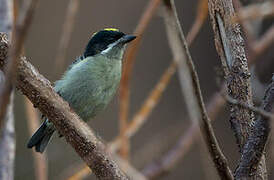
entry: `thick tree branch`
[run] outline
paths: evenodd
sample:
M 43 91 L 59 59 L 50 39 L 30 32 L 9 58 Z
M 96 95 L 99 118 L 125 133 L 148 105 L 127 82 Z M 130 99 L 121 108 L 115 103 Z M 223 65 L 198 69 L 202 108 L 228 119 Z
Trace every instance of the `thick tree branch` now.
M 213 129 L 210 123 L 210 120 L 207 114 L 204 104 L 200 88 L 198 76 L 191 58 L 188 48 L 179 20 L 177 16 L 176 8 L 173 0 L 165 0 L 164 3 L 165 7 L 164 12 L 164 16 L 166 28 L 170 46 L 175 60 L 177 61 L 179 74 L 180 83 L 182 90 L 190 116 L 194 120 L 200 120 L 200 126 L 203 136 L 208 148 L 212 159 L 215 165 L 220 176 L 225 179 L 233 179 L 231 172 L 228 166 L 227 161 L 222 152 L 215 137 Z
M 70 143 L 75 150 L 79 155 L 87 164 L 92 170 L 94 172 L 98 179 L 128 179 L 125 175 L 119 168 L 116 163 L 112 160 L 106 152 L 104 144 L 98 140 L 92 131 L 70 108 L 67 102 L 66 102 L 55 92 L 51 86 L 50 82 L 41 75 L 30 63 L 25 60 L 25 58 L 21 58 L 18 64 L 17 74 L 16 79 L 16 87 L 31 100 L 35 107 L 39 108 L 42 113 L 47 116 L 50 121 L 54 124 L 56 128 L 61 134 L 65 136 L 67 142 Z M 2 69 L 4 62 L 0 62 Z M 6 49 L 1 49 L 3 54 L 3 50 L 8 51 L 7 47 Z
M 236 179 L 243 179 L 248 178 L 253 175 L 256 171 L 259 162 L 264 154 L 264 152 L 267 140 L 269 136 L 271 123 L 270 124 L 270 119 L 265 116 L 260 115 L 256 121 L 255 122 L 253 132 L 251 136 L 248 139 L 244 147 L 243 146 L 243 150 L 239 164 L 236 170 L 235 175 Z M 261 108 L 267 112 L 271 112 L 274 101 L 274 77 L 273 75 L 272 80 L 266 91 L 265 96 L 262 103 Z
M 248 68 L 247 60 L 244 48 L 244 44 L 240 29 L 239 24 L 232 24 L 231 18 L 235 16 L 234 8 L 233 8 L 231 0 L 209 0 L 209 11 L 214 32 L 215 36 L 215 44 L 216 48 L 221 60 L 225 74 L 227 89 L 229 96 L 237 100 L 245 103 L 249 105 L 253 105 L 251 93 L 250 78 L 250 74 Z M 254 121 L 254 114 L 248 110 L 240 106 L 236 105 L 231 105 L 231 116 L 230 120 L 232 128 L 236 137 L 237 143 L 239 147 L 241 152 L 244 145 L 252 130 L 252 125 Z M 265 179 L 266 171 L 264 158 L 263 156 L 262 162 L 258 169 L 257 168 L 257 173 L 254 173 L 254 178 L 258 178 Z

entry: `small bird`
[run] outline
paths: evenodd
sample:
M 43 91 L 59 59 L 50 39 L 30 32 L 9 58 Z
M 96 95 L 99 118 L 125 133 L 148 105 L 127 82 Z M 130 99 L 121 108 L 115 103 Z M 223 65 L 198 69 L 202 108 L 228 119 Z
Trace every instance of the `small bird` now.
M 83 55 L 76 59 L 64 74 L 62 78 L 55 83 L 54 89 L 63 99 L 67 101 L 74 111 L 80 116 L 82 120 L 87 121 L 95 117 L 99 112 L 103 111 L 115 94 L 121 78 L 122 66 L 122 60 L 126 44 L 135 39 L 137 37 L 133 35 L 127 35 L 114 28 L 106 28 L 93 34 L 85 49 Z M 39 128 L 30 139 L 27 145 L 28 149 L 34 147 L 36 151 L 42 153 L 45 149 L 55 131 L 55 127 L 46 117 L 45 120 Z

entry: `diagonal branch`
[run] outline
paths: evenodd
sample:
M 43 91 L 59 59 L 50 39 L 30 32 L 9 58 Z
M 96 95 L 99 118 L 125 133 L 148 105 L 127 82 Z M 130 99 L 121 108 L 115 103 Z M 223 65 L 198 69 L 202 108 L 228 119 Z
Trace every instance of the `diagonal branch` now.
M 173 0 L 165 0 L 164 2 L 165 8 L 164 15 L 167 32 L 168 37 L 171 49 L 173 53 L 174 58 L 177 62 L 178 66 L 180 83 L 186 102 L 189 114 L 192 119 L 200 120 L 200 127 L 203 134 L 203 137 L 207 144 L 211 157 L 220 176 L 224 179 L 233 179 L 231 172 L 228 166 L 227 161 L 222 152 L 215 137 L 213 129 L 210 123 L 210 120 L 207 114 L 203 100 L 200 88 L 199 80 L 191 57 L 188 48 L 177 14 L 174 2 Z
M 65 62 L 65 59 L 67 51 L 68 46 L 71 38 L 71 36 L 75 22 L 76 15 L 78 11 L 79 5 L 79 0 L 70 0 L 67 8 L 65 21 L 63 25 L 62 34 L 59 44 L 59 45 L 55 62 L 55 72 L 59 72 L 61 68 L 61 70 L 63 70 Z
M 66 141 L 73 147 L 78 154 L 87 164 L 94 172 L 98 179 L 128 179 L 115 163 L 105 151 L 105 147 L 103 143 L 97 139 L 93 132 L 70 108 L 67 102 L 64 101 L 53 89 L 50 82 L 41 75 L 30 63 L 25 60 L 25 58 L 21 58 L 18 64 L 17 74 L 16 79 L 16 87 L 25 95 L 31 100 L 34 105 L 34 107 L 38 107 L 41 112 L 48 117 L 48 118 L 55 126 L 58 131 L 65 136 Z M 5 62 L 0 62 L 2 69 Z M 8 48 L 1 50 L 7 52 Z
M 156 160 L 147 165 L 142 171 L 144 175 L 150 179 L 156 179 L 161 176 L 168 173 L 171 169 L 177 165 L 178 163 L 190 149 L 193 144 L 194 144 L 195 140 L 200 140 L 199 135 L 199 128 L 198 124 L 192 124 L 185 133 L 183 133 L 175 145 L 166 153 L 159 159 Z M 224 106 L 225 105 L 225 101 L 221 95 L 219 94 L 221 93 L 215 93 L 211 99 L 210 103 L 207 103 L 206 107 L 207 107 L 208 114 L 211 119 L 214 120 L 216 119 L 218 114 Z
M 265 18 L 269 16 L 274 16 L 274 3 L 272 2 L 266 2 L 264 3 L 258 3 L 250 5 L 246 7 L 241 8 L 237 14 L 238 15 L 234 16 L 233 21 L 240 21 L 253 20 L 257 18 Z
M 122 157 L 127 158 L 128 158 L 129 144 L 129 140 L 126 138 L 125 133 L 126 130 L 128 125 L 128 119 L 129 105 L 130 95 L 129 97 L 130 92 L 129 83 L 131 78 L 131 74 L 136 57 L 137 52 L 145 31 L 147 29 L 148 25 L 157 9 L 161 1 L 162 0 L 150 0 L 147 7 L 140 20 L 134 32 L 137 36 L 136 40 L 129 45 L 125 54 L 124 59 L 123 71 L 120 86 L 120 111 L 119 115 L 120 123 L 120 133 L 121 137 L 123 137 L 122 141 L 123 145 L 122 146 L 121 153 Z

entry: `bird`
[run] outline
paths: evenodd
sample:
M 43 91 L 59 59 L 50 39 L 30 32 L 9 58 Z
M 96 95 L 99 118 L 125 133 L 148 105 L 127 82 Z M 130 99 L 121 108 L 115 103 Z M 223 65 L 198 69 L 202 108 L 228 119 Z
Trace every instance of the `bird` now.
M 78 115 L 82 120 L 86 122 L 94 117 L 105 109 L 113 97 L 119 85 L 122 72 L 122 60 L 127 44 L 136 38 L 136 36 L 126 34 L 115 28 L 105 28 L 93 34 L 90 39 L 82 55 L 75 60 L 68 68 L 63 75 L 61 79 L 55 82 L 54 89 L 64 100 L 68 102 L 70 106 Z M 43 117 L 44 121 L 32 136 L 28 142 L 27 147 L 31 148 L 35 147 L 36 152 L 43 153 L 51 139 L 52 136 L 56 130 L 53 124 L 45 117 Z

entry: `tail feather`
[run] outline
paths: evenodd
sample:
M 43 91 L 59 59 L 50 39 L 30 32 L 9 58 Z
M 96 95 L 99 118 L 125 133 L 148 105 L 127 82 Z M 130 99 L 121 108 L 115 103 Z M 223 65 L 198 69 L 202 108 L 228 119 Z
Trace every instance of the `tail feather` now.
M 43 153 L 51 138 L 54 132 L 55 131 L 53 127 L 49 125 L 48 121 L 46 120 L 33 135 L 30 139 L 27 145 L 28 149 L 29 148 L 35 147 L 36 152 L 38 152 Z

